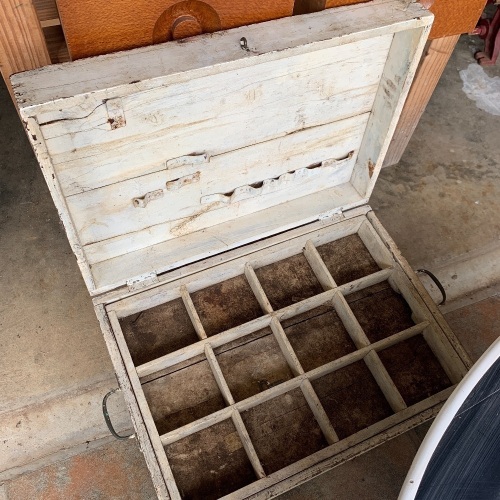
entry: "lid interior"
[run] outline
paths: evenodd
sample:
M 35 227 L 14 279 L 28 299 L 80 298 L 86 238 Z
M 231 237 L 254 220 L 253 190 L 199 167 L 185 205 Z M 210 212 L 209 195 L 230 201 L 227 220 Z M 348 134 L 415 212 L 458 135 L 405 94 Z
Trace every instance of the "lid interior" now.
M 268 22 L 213 34 L 39 69 L 12 76 L 13 86 L 34 147 L 90 292 L 94 295 L 116 288 L 145 273 L 159 273 L 367 202 L 379 172 L 433 18 L 416 3 L 403 10 L 399 1 L 376 0 L 372 2 Z

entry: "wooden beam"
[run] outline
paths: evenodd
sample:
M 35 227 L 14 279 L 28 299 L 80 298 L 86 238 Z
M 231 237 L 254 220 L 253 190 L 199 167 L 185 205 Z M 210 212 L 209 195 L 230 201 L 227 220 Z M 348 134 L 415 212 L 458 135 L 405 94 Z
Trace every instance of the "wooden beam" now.
M 432 40 L 429 44 L 413 82 L 386 156 L 384 162 L 384 167 L 393 165 L 399 162 L 424 111 L 433 93 L 451 55 L 460 35 L 454 35 Z
M 15 73 L 40 67 L 51 63 L 41 26 L 31 0 L 1 0 L 0 5 L 0 70 L 12 97 L 15 103 L 14 96 L 10 82 L 9 76 Z

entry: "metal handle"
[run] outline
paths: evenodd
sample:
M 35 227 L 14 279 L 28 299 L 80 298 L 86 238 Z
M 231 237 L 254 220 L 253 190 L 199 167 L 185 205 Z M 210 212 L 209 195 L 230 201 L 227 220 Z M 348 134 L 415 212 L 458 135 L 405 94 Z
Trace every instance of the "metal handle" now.
M 110 396 L 114 393 L 121 390 L 117 388 L 108 392 L 104 397 L 102 403 L 102 408 L 104 419 L 109 430 L 112 435 L 117 439 L 121 440 L 128 439 L 134 437 L 134 433 L 127 435 L 121 436 L 115 431 L 108 413 L 107 406 L 107 401 Z
M 442 295 L 442 301 L 437 305 L 444 305 L 446 302 L 447 296 L 444 288 L 437 277 L 431 272 L 425 269 L 419 269 L 415 272 L 425 274 L 429 276 L 435 284 L 441 293 Z

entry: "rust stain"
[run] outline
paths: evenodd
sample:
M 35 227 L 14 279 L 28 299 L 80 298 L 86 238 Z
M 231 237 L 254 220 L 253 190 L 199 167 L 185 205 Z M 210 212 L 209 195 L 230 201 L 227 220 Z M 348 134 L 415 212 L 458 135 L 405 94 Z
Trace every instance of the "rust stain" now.
M 373 175 L 375 168 L 375 164 L 370 160 L 368 161 L 368 165 L 369 177 L 371 178 Z

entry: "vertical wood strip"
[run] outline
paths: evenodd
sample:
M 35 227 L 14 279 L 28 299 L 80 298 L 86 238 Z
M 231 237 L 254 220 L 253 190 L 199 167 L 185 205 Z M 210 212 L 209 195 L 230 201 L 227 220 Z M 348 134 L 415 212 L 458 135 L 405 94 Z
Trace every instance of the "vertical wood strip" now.
M 340 441 L 331 423 L 329 418 L 324 409 L 310 381 L 306 379 L 301 385 L 301 389 L 329 445 L 330 445 L 338 441 Z
M 424 330 L 423 335 L 424 339 L 431 349 L 446 373 L 452 384 L 458 384 L 467 373 L 466 369 L 460 361 L 457 354 L 450 348 L 452 346 L 446 346 L 442 338 L 437 335 L 433 327 L 430 326 Z
M 244 270 L 246 278 L 263 311 L 267 314 L 272 313 L 273 309 L 263 289 L 253 268 L 249 263 L 246 263 Z
M 200 340 L 206 339 L 207 337 L 206 333 L 200 319 L 189 293 L 185 285 L 182 285 L 180 289 L 181 297 L 186 308 L 194 328 Z
M 270 326 L 281 349 L 292 371 L 295 376 L 304 374 L 304 371 L 289 341 L 279 321 L 276 317 L 273 317 L 271 321 Z
M 210 344 L 205 344 L 205 354 L 215 379 L 225 401 L 229 405 L 233 405 L 235 402 L 222 372 L 217 360 L 214 352 Z
M 108 315 L 103 305 L 99 304 L 94 307 L 95 312 L 99 322 L 119 384 L 132 419 L 136 433 L 147 465 L 150 472 L 155 490 L 159 499 L 163 500 L 167 500 L 169 496 L 165 477 L 161 469 L 154 450 L 136 398 L 131 386 L 130 378 L 117 345 L 116 339 L 111 326 Z
M 135 396 L 154 450 L 156 456 L 162 471 L 172 500 L 182 500 L 177 486 L 158 432 L 151 413 L 150 409 L 143 392 L 142 387 L 123 335 L 119 321 L 114 311 L 109 311 L 108 315 L 119 350 L 127 371 L 130 381 L 132 390 Z
M 305 245 L 303 252 L 306 259 L 313 270 L 314 273 L 325 291 L 336 288 L 337 284 L 331 275 L 313 243 L 311 240 L 308 240 Z
M 398 122 L 397 126 L 384 161 L 384 167 L 397 164 L 400 160 L 438 83 L 458 40 L 460 35 L 453 35 L 435 39 L 430 42 L 417 72 Z
M 377 353 L 372 350 L 365 356 L 364 360 L 369 369 L 394 412 L 398 412 L 408 408 L 404 400 L 381 361 Z
M 14 93 L 8 77 L 14 73 L 37 68 L 51 63 L 42 29 L 35 10 L 31 0 L 1 0 L 0 5 L 0 70 L 14 102 L 15 102 Z
M 266 477 L 265 472 L 259 459 L 254 447 L 241 416 L 237 410 L 235 409 L 232 414 L 232 419 L 241 440 L 244 448 L 250 461 L 253 468 L 256 474 L 259 479 Z

